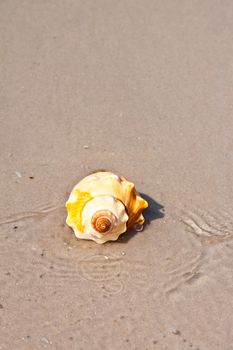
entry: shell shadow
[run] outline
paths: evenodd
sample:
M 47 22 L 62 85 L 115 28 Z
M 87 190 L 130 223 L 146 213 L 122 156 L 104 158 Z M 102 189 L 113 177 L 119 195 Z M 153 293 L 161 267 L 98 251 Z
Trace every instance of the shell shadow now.
M 163 218 L 165 215 L 165 210 L 164 206 L 159 203 L 149 196 L 143 193 L 140 193 L 140 196 L 148 202 L 148 208 L 144 210 L 143 214 L 145 218 L 145 225 L 152 223 L 150 222 L 152 221 Z
M 165 210 L 164 206 L 156 201 L 148 195 L 145 194 L 140 192 L 140 196 L 148 202 L 148 208 L 147 208 L 143 211 L 143 215 L 145 219 L 144 228 L 144 229 L 154 220 L 163 218 L 165 215 Z M 131 229 L 120 236 L 118 240 L 119 243 L 126 243 L 137 234 L 139 234 L 142 232 L 138 232 L 133 229 Z

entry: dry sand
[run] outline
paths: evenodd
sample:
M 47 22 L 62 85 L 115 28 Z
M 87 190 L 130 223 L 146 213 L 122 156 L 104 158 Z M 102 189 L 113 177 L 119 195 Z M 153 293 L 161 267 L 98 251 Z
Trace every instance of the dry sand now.
M 0 66 L 1 110 L 0 148 L 1 152 L 0 275 L 0 350 L 54 349 L 94 350 L 101 349 L 233 350 L 233 151 L 233 25 L 233 1 L 161 1 L 118 1 L 2 0 L 0 4 L 1 60 Z M 65 224 L 66 213 L 64 204 L 74 184 L 95 168 L 105 168 L 127 177 L 136 183 L 138 189 L 149 197 L 150 207 L 146 214 L 148 222 L 143 233 L 127 233 L 117 242 L 100 246 L 92 242 L 75 240 L 72 232 Z

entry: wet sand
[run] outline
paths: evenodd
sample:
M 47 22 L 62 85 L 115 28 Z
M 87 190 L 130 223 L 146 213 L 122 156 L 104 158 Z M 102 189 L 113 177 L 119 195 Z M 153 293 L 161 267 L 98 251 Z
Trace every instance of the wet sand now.
M 229 1 L 53 1 L 7 0 L 0 3 L 1 62 L 0 67 L 1 115 L 0 142 L 1 156 L 0 273 L 0 350 L 55 349 L 90 349 L 233 350 L 233 286 L 232 282 L 233 260 L 233 121 L 232 117 L 233 69 L 233 49 L 232 34 L 233 3 Z M 105 168 L 128 177 L 149 200 L 150 207 L 146 212 L 147 224 L 143 232 L 125 234 L 117 242 L 98 245 L 93 242 L 75 240 L 72 232 L 65 224 L 66 212 L 63 206 L 73 186 L 83 177 L 97 168 Z

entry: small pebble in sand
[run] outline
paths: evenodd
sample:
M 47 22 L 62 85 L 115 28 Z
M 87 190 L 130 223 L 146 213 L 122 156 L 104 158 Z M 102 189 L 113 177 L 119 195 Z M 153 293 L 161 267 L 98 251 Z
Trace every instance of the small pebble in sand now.
M 123 250 L 121 253 L 122 256 L 125 256 L 126 254 Z
M 84 145 L 83 147 L 84 149 L 88 149 L 90 147 L 88 145 Z
M 49 340 L 45 337 L 42 337 L 41 340 L 41 342 L 48 344 L 49 344 Z
M 134 227 L 135 231 L 138 232 L 142 232 L 143 230 L 143 225 L 139 224 L 135 224 Z
M 42 343 L 47 344 L 52 344 L 51 340 L 50 342 L 49 339 L 46 337 L 44 336 L 40 339 Z
M 15 171 L 15 173 L 18 178 L 22 178 L 22 174 L 18 171 Z
M 178 329 L 173 329 L 172 332 L 174 335 L 179 335 L 180 337 L 181 333 Z

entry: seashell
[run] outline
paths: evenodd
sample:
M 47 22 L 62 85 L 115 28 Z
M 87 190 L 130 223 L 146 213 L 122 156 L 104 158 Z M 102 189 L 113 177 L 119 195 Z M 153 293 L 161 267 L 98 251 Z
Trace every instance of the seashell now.
M 98 243 L 104 243 L 108 241 L 113 241 L 118 239 L 118 237 L 128 229 L 136 225 L 143 225 L 145 220 L 142 214 L 143 211 L 149 204 L 142 198 L 138 194 L 133 183 L 129 182 L 122 176 L 118 176 L 110 172 L 100 171 L 86 177 L 82 180 L 74 187 L 66 204 L 68 214 L 66 222 L 74 231 L 76 238 L 93 240 Z

